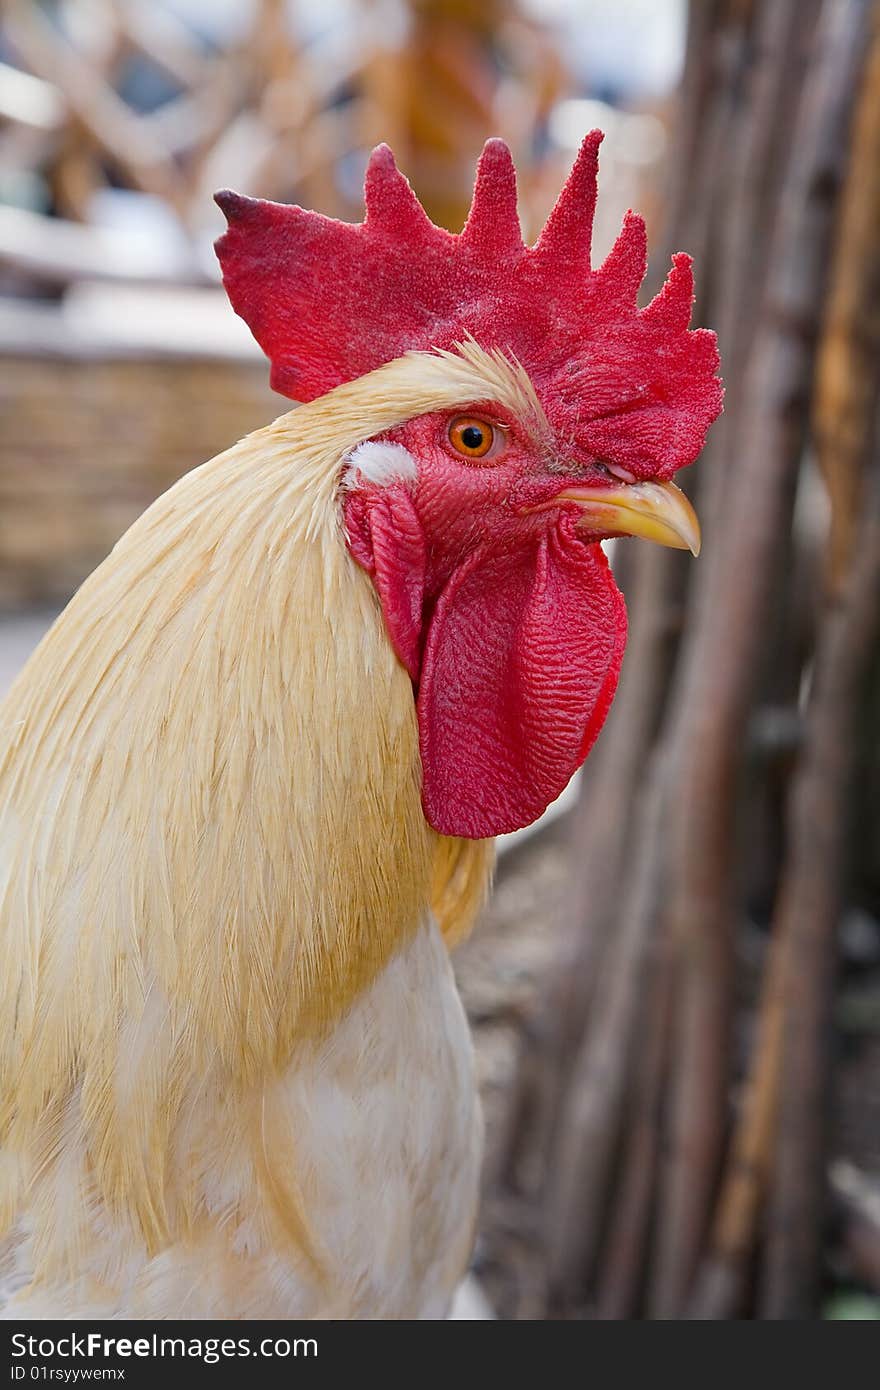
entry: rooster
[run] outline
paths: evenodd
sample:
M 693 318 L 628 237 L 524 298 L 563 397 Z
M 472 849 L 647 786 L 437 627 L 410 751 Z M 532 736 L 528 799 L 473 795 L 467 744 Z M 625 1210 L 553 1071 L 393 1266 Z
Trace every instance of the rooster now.
M 599 541 L 625 534 L 698 550 L 697 518 L 670 477 L 695 459 L 721 403 L 714 334 L 689 328 L 693 289 L 688 257 L 677 255 L 662 291 L 642 310 L 636 304 L 646 258 L 644 223 L 631 213 L 604 264 L 589 269 L 600 133 L 588 136 L 536 246 L 522 245 L 511 156 L 499 140 L 485 146 L 468 221 L 458 236 L 434 227 L 384 146 L 369 161 L 361 226 L 225 192 L 217 197 L 230 225 L 217 247 L 230 299 L 271 360 L 273 386 L 303 404 L 181 479 L 140 517 L 70 602 L 19 676 L 0 711 L 2 1269 L 6 1318 L 441 1318 L 471 1251 L 482 1141 L 469 1038 L 447 951 L 470 928 L 491 876 L 493 836 L 531 823 L 560 792 L 591 749 L 613 696 L 625 640 L 625 610 Z

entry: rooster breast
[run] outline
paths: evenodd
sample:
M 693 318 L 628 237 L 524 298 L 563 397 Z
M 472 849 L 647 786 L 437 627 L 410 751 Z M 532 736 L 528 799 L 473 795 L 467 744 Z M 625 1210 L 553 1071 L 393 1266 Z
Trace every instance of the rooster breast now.
M 469 1257 L 475 1217 L 483 1125 L 474 1086 L 472 1044 L 444 944 L 434 922 L 427 923 L 361 998 L 331 1040 L 315 1049 L 311 1061 L 290 1072 L 280 1088 L 279 1103 L 297 1116 L 310 1115 L 312 1122 L 297 1143 L 300 1168 L 314 1197 L 318 1265 L 330 1267 L 335 1306 L 328 1309 L 318 1284 L 307 1289 L 311 1316 L 406 1318 L 443 1318 Z
M 175 1243 L 148 1259 L 137 1254 L 124 1227 L 105 1224 L 93 1236 L 75 1277 L 64 1284 L 27 1287 L 34 1254 L 24 1221 L 4 1251 L 8 1298 L 3 1318 L 318 1318 L 443 1318 L 466 1265 L 472 1240 L 483 1129 L 474 1087 L 471 1042 L 445 947 L 436 924 L 430 919 L 363 993 L 327 1039 L 303 1046 L 271 1088 L 260 1094 L 266 1163 L 281 1185 L 293 1167 L 302 1201 L 302 1225 L 287 1245 L 273 1244 L 243 1199 L 253 1182 L 251 1146 L 232 1141 L 221 1098 L 208 1087 L 190 1111 L 187 1164 L 198 1177 L 203 1208 L 214 1215 L 196 1239 Z

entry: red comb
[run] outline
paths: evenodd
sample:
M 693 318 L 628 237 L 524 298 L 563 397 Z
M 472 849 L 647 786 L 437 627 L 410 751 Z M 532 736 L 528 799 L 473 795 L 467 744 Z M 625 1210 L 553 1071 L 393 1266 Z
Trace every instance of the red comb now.
M 515 169 L 505 143 L 490 139 L 479 161 L 471 211 L 458 236 L 433 226 L 385 145 L 372 152 L 365 180 L 366 221 L 348 225 L 303 209 L 221 192 L 215 197 L 230 225 L 216 246 L 230 300 L 272 362 L 272 387 L 295 400 L 307 401 L 412 349 L 450 348 L 469 334 L 485 347 L 499 346 L 517 358 L 529 373 L 557 435 L 577 455 L 614 461 L 641 476 L 667 477 L 698 456 L 707 429 L 722 407 L 715 336 L 707 330 L 688 331 L 693 295 L 689 256 L 678 254 L 662 291 L 641 311 L 636 298 L 647 264 L 643 219 L 629 212 L 614 247 L 598 270 L 589 268 L 600 131 L 586 136 L 571 173 L 535 247 L 524 247 L 518 220 Z

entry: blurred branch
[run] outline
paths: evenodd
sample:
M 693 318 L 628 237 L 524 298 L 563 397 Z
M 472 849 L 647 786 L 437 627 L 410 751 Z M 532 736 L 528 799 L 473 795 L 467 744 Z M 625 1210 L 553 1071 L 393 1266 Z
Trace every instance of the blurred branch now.
M 597 1316 L 602 1319 L 627 1320 L 635 1316 L 646 1265 L 646 1254 L 650 1240 L 652 1207 L 662 1143 L 663 1103 L 671 1033 L 673 993 L 667 941 L 661 939 L 654 947 L 654 958 L 649 990 L 639 1013 L 639 1044 L 629 1102 L 631 1114 L 622 1155 L 618 1199 L 611 1214 L 601 1274 L 597 1292 Z
M 751 49 L 750 62 L 738 85 L 740 96 L 723 131 L 728 158 L 718 158 L 714 166 L 720 186 L 717 202 L 725 211 L 719 219 L 715 319 L 725 379 L 726 410 L 712 432 L 708 450 L 712 464 L 702 509 L 705 520 L 714 525 L 728 487 L 738 486 L 739 412 L 743 401 L 744 377 L 767 281 L 769 257 L 755 252 L 771 240 L 780 187 L 789 157 L 793 126 L 810 57 L 811 43 L 821 0 L 778 0 L 756 6 L 754 30 L 739 40 Z
M 627 1083 L 631 1073 L 636 1026 L 650 967 L 650 950 L 657 918 L 656 905 L 662 894 L 662 865 L 655 856 L 641 855 L 628 879 L 618 930 L 600 972 L 600 984 L 573 1069 L 571 1086 L 553 1157 L 555 1180 L 548 1192 L 548 1275 L 554 1307 L 571 1310 L 576 1292 L 589 1276 L 598 1251 L 606 1212 L 606 1189 L 624 1110 Z M 635 828 L 635 842 L 654 846 L 660 841 L 661 781 L 659 777 L 642 803 Z
M 783 967 L 783 953 L 787 946 L 784 923 L 777 923 L 766 963 L 752 1061 L 729 1154 L 708 1249 L 688 1309 L 689 1317 L 711 1320 L 736 1318 L 741 1310 L 745 1282 L 757 1237 L 758 1222 L 765 1196 L 776 1129 L 786 977 Z
M 137 187 L 164 198 L 181 213 L 185 204 L 183 183 L 166 149 L 147 124 L 132 111 L 94 67 L 57 33 L 35 6 L 11 0 L 4 15 L 4 35 L 13 48 L 36 75 L 50 83 L 63 97 L 70 110 L 91 138 Z
M 672 751 L 669 809 L 669 914 L 680 986 L 674 1042 L 675 1074 L 650 1306 L 657 1317 L 679 1316 L 694 1275 L 715 1186 L 725 1131 L 733 912 L 731 879 L 734 836 L 735 774 L 763 639 L 763 620 L 779 535 L 785 527 L 807 423 L 802 404 L 808 398 L 837 190 L 845 157 L 850 108 L 864 35 L 864 0 L 825 1 L 816 37 L 810 77 L 804 88 L 767 271 L 767 291 L 747 371 L 737 482 L 726 497 L 724 525 L 709 536 L 709 561 L 684 645 L 668 734 Z
M 64 103 L 52 84 L 4 63 L 0 63 L 0 118 L 47 134 L 56 131 L 62 122 L 65 110 Z
M 847 826 L 846 811 L 853 770 L 856 725 L 865 672 L 880 631 L 880 470 L 875 465 L 855 543 L 850 577 L 839 597 L 829 599 L 818 645 L 813 688 L 807 715 L 807 740 L 793 788 L 789 812 L 789 848 L 780 891 L 780 931 L 787 941 L 779 1132 L 769 1204 L 767 1247 L 762 1303 L 765 1317 L 787 1319 L 809 1317 L 815 1309 L 823 1209 L 830 1009 L 834 971 L 834 934 L 839 915 Z M 870 442 L 874 453 L 880 444 L 879 428 Z
M 206 54 L 202 53 L 191 31 L 165 6 L 145 5 L 135 0 L 112 0 L 118 24 L 132 45 L 183 87 L 195 86 L 206 80 L 213 65 Z
M 877 374 L 880 357 L 880 73 L 880 6 L 875 5 L 869 53 L 855 116 L 850 157 L 852 174 L 847 180 L 843 194 L 836 252 L 832 272 L 822 340 L 818 356 L 813 415 L 818 460 L 832 503 L 829 569 L 833 584 L 843 579 L 856 528 L 865 456 L 865 425 L 877 387 Z
M 814 1210 L 800 1213 L 811 1231 L 814 1249 L 798 1253 L 802 1279 L 815 1278 L 819 1222 L 818 1170 L 822 1164 L 821 1121 L 811 1137 L 799 1126 L 793 1138 L 785 1125 L 777 1126 L 784 1027 L 798 1001 L 791 991 L 793 979 L 804 967 L 804 942 L 799 939 L 802 919 L 814 920 L 840 875 L 839 845 L 824 841 L 817 845 L 814 830 L 802 852 L 811 866 L 809 880 L 797 885 L 803 866 L 784 872 L 765 981 L 752 1069 L 722 1193 L 708 1260 L 703 1270 L 692 1309 L 693 1315 L 710 1318 L 733 1317 L 738 1313 L 776 1139 L 781 1154 L 796 1144 L 801 1163 L 813 1163 Z M 878 32 L 875 8 L 875 33 L 854 119 L 854 138 L 844 193 L 824 333 L 817 360 L 821 402 L 823 374 L 833 374 L 822 447 L 829 467 L 835 463 L 835 445 L 842 450 L 844 466 L 858 478 L 867 455 L 877 389 L 876 360 L 864 361 L 867 334 L 857 334 L 857 325 L 876 322 L 880 293 L 873 239 L 866 237 L 866 211 L 880 186 L 874 174 L 880 159 Z M 816 759 L 821 764 L 813 794 L 823 801 L 822 821 L 837 827 L 846 823 L 847 775 L 828 778 L 816 741 L 816 712 L 808 716 L 806 766 Z M 826 1013 L 834 974 L 828 940 L 812 965 L 818 992 L 825 994 L 821 1012 Z M 848 417 L 840 423 L 833 386 L 839 380 L 840 356 L 855 369 L 856 390 L 847 394 Z M 852 712 L 840 707 L 838 693 L 831 716 L 839 749 L 853 745 L 856 734 Z M 816 874 L 822 879 L 825 891 L 815 898 Z M 819 1073 L 821 1077 L 821 1056 L 813 1056 Z M 789 1084 L 800 1083 L 803 1078 L 788 1076 Z

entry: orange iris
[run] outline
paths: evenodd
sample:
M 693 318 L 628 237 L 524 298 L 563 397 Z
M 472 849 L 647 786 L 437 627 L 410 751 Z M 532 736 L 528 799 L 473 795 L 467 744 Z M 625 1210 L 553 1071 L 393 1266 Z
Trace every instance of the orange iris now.
M 452 421 L 449 427 L 448 436 L 451 444 L 457 453 L 467 458 L 480 459 L 488 454 L 495 440 L 495 429 L 491 423 L 479 417 L 461 416 Z

